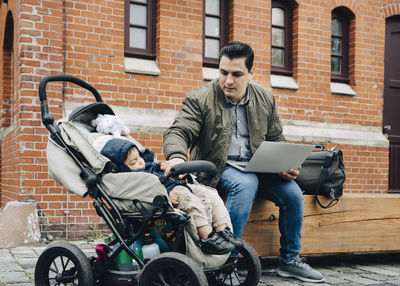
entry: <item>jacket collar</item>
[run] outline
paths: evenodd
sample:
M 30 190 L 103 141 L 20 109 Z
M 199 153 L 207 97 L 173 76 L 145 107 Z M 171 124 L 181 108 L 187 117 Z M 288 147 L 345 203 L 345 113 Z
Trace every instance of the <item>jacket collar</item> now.
M 216 92 L 216 95 L 220 101 L 224 106 L 229 108 L 231 107 L 233 103 L 232 102 L 225 94 L 221 88 L 219 84 L 219 78 L 212 80 L 211 83 L 215 92 Z M 252 103 L 252 99 L 251 82 L 249 82 L 247 86 L 246 93 L 246 95 L 242 100 L 243 104 L 247 104 Z M 246 101 L 243 102 L 243 99 L 244 100 Z
M 224 96 L 225 100 L 229 103 L 227 104 L 232 107 L 232 106 L 241 105 L 247 105 L 249 101 L 249 91 L 248 87 L 247 87 L 245 96 L 242 99 L 238 104 L 233 103 L 231 99 L 224 94 Z

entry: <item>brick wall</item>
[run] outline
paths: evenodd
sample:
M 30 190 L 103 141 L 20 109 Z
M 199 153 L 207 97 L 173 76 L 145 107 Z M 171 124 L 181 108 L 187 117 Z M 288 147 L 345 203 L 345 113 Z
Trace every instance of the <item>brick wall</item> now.
M 71 1 L 51 0 L 10 0 L 1 4 L 0 41 L 4 42 L 5 17 L 10 10 L 15 23 L 13 64 L 13 93 L 10 108 L 6 108 L 9 84 L 3 85 L 2 125 L 3 135 L 1 143 L 1 206 L 11 200 L 36 200 L 40 209 L 42 233 L 73 238 L 99 231 L 104 226 L 93 210 L 90 199 L 82 199 L 68 193 L 48 176 L 45 152 L 48 131 L 41 125 L 39 102 L 37 92 L 39 80 L 45 75 L 64 73 L 76 76 L 88 82 L 98 90 L 107 104 L 115 106 L 144 109 L 150 113 L 157 110 L 178 110 L 186 93 L 202 85 L 202 0 L 183 1 L 160 0 L 157 6 L 157 26 L 156 43 L 157 63 L 160 69 L 160 76 L 143 75 L 125 72 L 123 43 L 124 31 L 124 4 L 122 0 L 75 0 Z M 281 118 L 286 122 L 306 122 L 377 128 L 381 128 L 382 112 L 384 41 L 385 17 L 399 13 L 397 1 L 366 0 L 354 1 L 336 0 L 324 1 L 298 0 L 294 16 L 293 36 L 294 78 L 299 86 L 297 91 L 272 89 L 277 99 Z M 254 80 L 270 88 L 270 43 L 271 5 L 269 1 L 250 0 L 232 0 L 230 7 L 230 39 L 246 41 L 255 49 L 255 61 Z M 307 143 L 325 143 L 328 148 L 336 145 L 343 150 L 348 176 L 344 192 L 360 193 L 386 193 L 388 181 L 388 148 L 384 147 L 306 140 Z M 355 97 L 334 95 L 330 91 L 330 24 L 331 10 L 339 6 L 345 6 L 356 16 L 351 24 L 350 73 L 350 84 L 356 93 Z M 92 96 L 74 85 L 57 83 L 51 83 L 47 87 L 50 111 L 57 119 L 61 119 L 67 103 L 82 103 L 93 100 Z M 164 159 L 161 146 L 162 134 L 159 130 L 144 132 L 134 130 L 132 135 L 147 147 L 156 152 L 158 159 Z M 3 84 L 11 75 L 7 53 L 1 51 Z
M 295 66 L 294 75 L 300 88 L 296 92 L 288 91 L 274 90 L 280 109 L 281 119 L 331 123 L 336 124 L 381 127 L 383 96 L 384 46 L 384 35 L 385 23 L 380 9 L 382 1 L 338 1 L 298 1 L 299 5 L 295 15 L 297 19 L 295 24 L 294 39 Z M 345 192 L 357 193 L 372 192 L 383 193 L 387 192 L 388 178 L 388 149 L 383 147 L 344 145 L 339 143 L 338 147 L 343 150 L 347 171 L 347 178 L 345 186 Z M 350 84 L 357 94 L 353 97 L 330 94 L 330 16 L 333 9 L 343 5 L 352 11 L 355 16 L 351 24 L 350 35 Z M 324 142 L 326 147 L 337 145 Z

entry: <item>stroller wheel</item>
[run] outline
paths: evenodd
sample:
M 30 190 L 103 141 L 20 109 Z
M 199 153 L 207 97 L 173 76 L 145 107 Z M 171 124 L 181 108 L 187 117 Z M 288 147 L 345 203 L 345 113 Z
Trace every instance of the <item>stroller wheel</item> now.
M 44 251 L 40 256 L 36 264 L 35 271 L 35 285 L 38 286 L 61 285 L 80 285 L 84 286 L 93 285 L 93 273 L 91 265 L 88 259 L 81 249 L 80 249 L 75 245 L 65 242 L 57 242 L 52 244 L 47 248 Z
M 144 267 L 139 279 L 139 286 L 150 286 L 154 285 L 165 286 L 187 286 L 208 286 L 207 280 L 200 266 L 190 258 L 182 254 L 175 252 L 166 252 L 150 260 Z
M 212 275 L 208 275 L 209 285 L 218 286 L 254 286 L 258 285 L 260 279 L 261 271 L 261 264 L 258 256 L 256 252 L 252 246 L 244 240 L 242 246 L 235 249 L 239 256 L 229 258 L 226 264 L 230 264 L 230 267 L 224 268 L 217 272 Z

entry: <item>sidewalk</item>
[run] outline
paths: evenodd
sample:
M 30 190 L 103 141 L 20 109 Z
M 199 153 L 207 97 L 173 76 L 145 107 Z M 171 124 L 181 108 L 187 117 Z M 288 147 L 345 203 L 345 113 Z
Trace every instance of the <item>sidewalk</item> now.
M 277 258 L 262 258 L 262 276 L 259 285 L 277 285 L 281 286 L 298 285 L 392 285 L 400 285 L 400 252 L 393 253 L 338 255 L 331 255 L 311 256 L 307 258 L 307 262 L 326 276 L 326 282 L 321 284 L 305 283 L 295 279 L 283 278 L 276 274 Z M 48 246 L 42 243 L 28 246 L 4 249 L 0 249 L 0 286 L 18 285 L 19 286 L 34 286 L 34 270 L 37 259 L 42 251 Z M 76 244 L 89 256 L 94 255 L 94 245 L 101 241 L 81 241 L 71 242 Z

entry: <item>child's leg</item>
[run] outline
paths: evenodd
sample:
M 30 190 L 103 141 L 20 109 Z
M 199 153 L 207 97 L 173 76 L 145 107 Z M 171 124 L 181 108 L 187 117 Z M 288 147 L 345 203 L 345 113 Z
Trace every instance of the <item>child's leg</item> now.
M 209 235 L 212 231 L 210 226 L 209 225 L 205 225 L 203 226 L 197 227 L 197 230 L 200 238 L 203 239 L 207 239 Z
M 232 228 L 229 214 L 227 210 L 223 201 L 219 195 L 216 189 L 202 185 L 195 184 L 197 185 L 189 184 L 190 188 L 192 189 L 194 194 L 199 198 L 203 198 L 207 199 L 211 202 L 212 206 L 212 226 L 216 231 L 220 231 L 226 228 L 226 226 Z
M 238 238 L 234 237 L 232 231 L 232 227 L 230 217 L 228 212 L 223 201 L 219 195 L 216 189 L 202 185 L 190 185 L 195 195 L 200 198 L 207 198 L 212 204 L 212 225 L 218 235 L 236 247 L 243 246 L 243 242 Z
M 192 217 L 197 228 L 199 236 L 203 239 L 207 239 L 212 230 L 211 226 L 209 224 L 207 214 L 203 204 L 200 198 L 191 193 L 189 189 L 183 186 L 177 186 L 172 189 L 180 194 L 179 196 L 177 208 L 182 210 Z
M 209 224 L 206 209 L 202 202 L 201 198 L 192 193 L 186 187 L 180 186 L 176 186 L 172 191 L 178 190 L 179 194 L 178 203 L 177 207 L 182 210 L 186 212 L 193 218 L 198 231 L 198 233 L 201 239 L 201 249 L 203 253 L 208 254 L 225 254 L 231 252 L 235 247 L 229 240 L 220 235 L 216 232 L 212 230 L 212 228 Z M 215 200 L 212 197 L 211 200 Z M 225 209 L 225 206 L 222 207 Z

